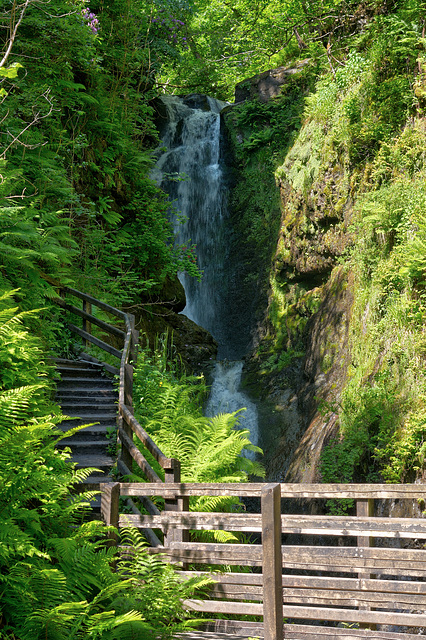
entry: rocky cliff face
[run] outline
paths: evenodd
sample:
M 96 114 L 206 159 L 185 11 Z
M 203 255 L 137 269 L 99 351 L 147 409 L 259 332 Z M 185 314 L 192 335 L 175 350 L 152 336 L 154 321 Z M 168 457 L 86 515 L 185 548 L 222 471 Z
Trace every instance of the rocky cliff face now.
M 257 288 L 267 292 L 267 306 L 262 309 L 257 308 L 258 322 L 254 334 L 254 348 L 247 360 L 245 382 L 247 389 L 261 401 L 259 407 L 265 462 L 270 478 L 296 482 L 311 482 L 320 480 L 319 464 L 322 447 L 338 430 L 337 414 L 333 411 L 346 379 L 350 356 L 347 348 L 350 318 L 353 300 L 353 276 L 347 270 L 342 259 L 352 240 L 347 226 L 353 209 L 349 181 L 343 159 L 324 162 L 322 155 L 323 133 L 314 123 L 307 123 L 296 137 L 296 131 L 290 127 L 289 143 L 283 154 L 284 162 L 275 169 L 275 183 L 269 183 L 269 198 L 273 237 L 269 237 L 270 255 L 263 253 L 269 272 L 268 277 L 258 277 Z M 259 144 L 257 150 L 250 149 L 250 142 L 267 129 L 272 109 L 286 108 L 285 99 L 303 99 L 308 83 L 302 66 L 297 69 L 277 69 L 260 74 L 237 86 L 236 98 L 247 102 L 236 106 L 224 116 L 233 144 L 235 162 L 239 169 L 239 184 L 245 181 L 250 169 L 257 166 L 256 179 L 264 186 L 268 177 L 261 175 L 260 161 L 274 152 L 270 144 Z M 291 93 L 291 87 L 299 86 L 298 97 Z M 253 240 L 253 254 L 258 253 Z M 238 205 L 234 196 L 234 213 Z M 262 110 L 261 103 L 270 107 Z M 274 209 L 276 194 L 279 199 Z
M 227 140 L 225 157 L 231 190 L 229 227 L 237 262 L 239 284 L 229 302 L 243 309 L 252 329 L 252 350 L 246 357 L 244 383 L 251 396 L 258 400 L 261 440 L 269 478 L 297 482 L 413 481 L 426 476 L 425 278 L 426 130 L 421 103 L 407 122 L 407 108 L 418 96 L 406 79 L 376 58 L 351 53 L 342 67 L 316 81 L 316 71 L 310 63 L 288 73 L 282 70 L 266 72 L 246 81 L 238 88 L 240 101 L 223 110 L 223 134 Z M 381 97 L 386 90 L 392 95 L 392 113 Z
M 426 139 L 422 102 L 410 83 L 406 67 L 385 67 L 381 56 L 390 56 L 393 50 L 388 41 L 377 57 L 352 53 L 339 70 L 326 74 L 312 88 L 313 69 L 308 65 L 293 74 L 280 73 L 286 80 L 275 97 L 268 99 L 264 89 L 265 73 L 246 82 L 247 99 L 233 107 L 226 118 L 238 174 L 233 200 L 234 213 L 241 221 L 241 233 L 245 233 L 248 255 L 260 256 L 268 274 L 259 273 L 257 288 L 266 292 L 267 305 L 258 304 L 252 352 L 246 362 L 246 385 L 261 401 L 264 457 L 270 478 L 300 482 L 324 480 L 332 482 L 380 481 L 411 482 L 426 476 L 426 392 L 424 323 L 426 315 L 424 282 L 426 234 L 425 211 L 426 193 L 424 148 Z M 392 90 L 392 101 L 384 102 L 381 96 Z M 407 121 L 407 104 L 414 105 Z

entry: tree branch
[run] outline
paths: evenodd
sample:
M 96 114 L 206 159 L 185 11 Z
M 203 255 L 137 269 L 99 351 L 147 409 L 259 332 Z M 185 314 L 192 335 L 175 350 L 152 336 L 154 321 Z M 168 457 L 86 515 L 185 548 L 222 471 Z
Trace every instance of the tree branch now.
M 22 9 L 19 17 L 17 21 L 13 27 L 12 24 L 14 11 L 18 8 L 16 5 L 16 0 L 15 0 L 13 6 L 11 14 L 10 25 L 10 34 L 6 50 L 2 59 L 0 62 L 0 68 L 4 67 L 10 55 L 17 33 L 18 29 L 23 19 L 26 9 L 33 0 L 26 0 L 22 6 L 21 4 Z

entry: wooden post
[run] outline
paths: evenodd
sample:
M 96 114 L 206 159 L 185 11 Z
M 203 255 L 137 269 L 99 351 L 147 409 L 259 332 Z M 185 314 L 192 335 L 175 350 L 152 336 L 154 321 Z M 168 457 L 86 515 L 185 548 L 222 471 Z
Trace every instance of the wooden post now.
M 130 349 L 128 361 L 124 364 L 124 368 L 120 384 L 120 394 L 119 401 L 127 407 L 132 414 L 134 413 L 133 406 L 133 363 L 135 363 L 137 354 L 137 345 L 139 333 L 134 329 L 135 323 L 135 317 L 131 314 L 127 314 L 130 323 L 131 337 Z M 124 464 L 132 471 L 133 459 L 128 449 L 122 441 L 121 458 Z M 118 427 L 123 429 L 129 438 L 133 441 L 133 430 L 121 416 L 118 416 Z
M 179 483 L 181 480 L 181 469 L 180 462 L 175 459 L 169 459 L 169 465 L 164 467 L 165 475 L 165 483 Z M 164 546 L 168 546 L 172 542 L 187 542 L 189 539 L 189 531 L 182 529 L 171 529 L 164 534 Z M 183 497 L 176 499 L 165 499 L 165 511 L 189 511 L 189 497 Z
M 92 307 L 91 303 L 87 302 L 88 301 L 83 300 L 82 307 L 84 312 L 91 314 L 92 314 Z M 91 334 L 91 324 L 87 319 L 83 318 L 82 326 L 83 330 L 90 334 Z M 85 340 L 84 339 L 85 348 L 88 348 L 90 345 L 89 341 Z
M 121 441 L 121 449 L 120 458 L 125 465 L 130 471 L 132 474 L 133 470 L 133 458 L 125 442 Z M 117 418 L 117 422 L 118 428 L 123 429 L 129 438 L 133 441 L 133 431 L 131 427 L 127 423 L 125 419 L 119 414 Z
M 119 507 L 120 483 L 100 483 L 101 497 L 101 516 L 105 523 L 118 529 L 119 521 Z M 111 532 L 108 534 L 109 542 L 109 546 L 116 546 L 118 542 L 118 536 L 116 532 Z
M 131 334 L 132 338 L 130 350 L 130 364 L 135 365 L 137 360 L 137 348 L 139 337 L 139 332 L 135 328 L 135 315 L 127 313 L 127 317 L 128 316 L 131 328 Z
M 283 598 L 282 575 L 281 528 L 281 493 L 280 484 L 266 484 L 261 493 L 262 531 L 263 575 L 263 608 L 264 630 L 264 640 L 280 640 L 284 639 L 283 624 Z
M 360 498 L 356 500 L 356 515 L 359 517 L 370 517 L 374 515 L 374 499 L 362 499 Z M 372 537 L 366 536 L 357 536 L 357 546 L 360 547 L 366 548 L 374 546 Z M 359 579 L 370 579 L 375 577 L 375 576 L 365 572 L 359 572 L 358 575 Z M 360 628 L 367 629 L 375 629 L 376 625 L 360 623 Z M 361 610 L 371 610 L 371 607 L 367 605 L 363 605 L 358 608 Z

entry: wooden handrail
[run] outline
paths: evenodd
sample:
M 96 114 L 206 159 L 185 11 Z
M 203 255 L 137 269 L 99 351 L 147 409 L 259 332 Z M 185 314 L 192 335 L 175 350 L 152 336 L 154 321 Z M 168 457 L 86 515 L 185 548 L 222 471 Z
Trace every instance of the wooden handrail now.
M 146 448 L 160 464 L 170 479 L 170 473 L 174 473 L 173 478 L 179 481 L 180 477 L 178 462 L 165 456 L 133 415 L 133 367 L 136 361 L 137 353 L 138 333 L 135 328 L 135 319 L 133 315 L 118 309 L 86 293 L 60 283 L 47 276 L 43 277 L 57 289 L 60 295 L 51 300 L 62 309 L 83 319 L 83 329 L 72 323 L 68 323 L 69 329 L 84 339 L 86 344 L 90 342 L 121 361 L 119 369 L 102 362 L 106 370 L 119 375 L 118 432 L 122 446 L 121 457 L 119 461 L 119 467 L 125 475 L 130 474 L 134 460 L 149 481 L 158 483 L 162 481 L 140 451 L 133 445 L 133 438 L 134 434 L 141 440 Z M 125 330 L 94 316 L 92 312 L 92 307 L 96 307 L 124 322 Z M 92 330 L 94 326 L 122 341 L 124 346 L 120 349 L 93 335 Z M 84 303 L 81 309 L 63 299 L 66 294 L 79 299 Z M 179 504 L 177 499 L 170 504 Z
M 335 484 L 295 484 L 281 483 L 281 498 L 298 499 L 315 499 L 319 498 L 330 499 L 408 499 L 413 500 L 424 499 L 426 495 L 426 485 L 418 484 Z M 265 483 L 192 483 L 158 484 L 141 485 L 129 483 L 121 491 L 128 491 L 128 495 L 139 495 L 138 491 L 146 496 L 161 496 L 171 498 L 175 497 L 210 496 L 260 497 Z
M 326 495 L 338 499 L 353 497 L 363 508 L 357 509 L 358 516 L 309 515 L 303 507 L 303 514 L 285 513 L 286 499 L 316 500 L 321 485 L 268 484 L 170 483 L 119 483 L 116 496 L 152 497 L 161 495 L 166 501 L 201 496 L 230 496 L 261 497 L 261 513 L 244 512 L 217 513 L 183 510 L 171 513 L 166 510 L 151 515 L 119 514 L 116 506 L 111 510 L 118 513 L 116 525 L 161 530 L 170 542 L 166 546 L 156 545 L 149 552 L 160 553 L 177 566 L 196 565 L 197 571 L 182 571 L 182 578 L 208 574 L 208 566 L 243 566 L 249 572 L 215 573 L 211 576 L 216 582 L 209 598 L 187 600 L 184 604 L 190 610 L 223 616 L 251 615 L 264 618 L 249 635 L 260 635 L 266 640 L 281 640 L 282 636 L 298 640 L 334 640 L 346 637 L 337 634 L 335 623 L 357 623 L 360 627 L 354 634 L 358 640 L 414 640 L 414 636 L 396 629 L 391 632 L 375 631 L 375 625 L 392 625 L 398 627 L 424 626 L 426 607 L 426 550 L 418 543 L 426 538 L 426 519 L 409 517 L 385 517 L 375 514 L 369 501 L 401 499 L 413 501 L 424 496 L 424 485 L 326 485 Z M 200 542 L 194 534 L 189 542 L 173 540 L 173 533 L 184 531 L 212 530 L 258 532 L 255 544 Z M 283 617 L 294 621 L 307 620 L 309 625 L 283 623 Z M 237 628 L 243 621 L 227 620 L 226 625 Z M 220 620 L 216 620 L 214 630 L 220 631 Z M 330 626 L 316 626 L 319 621 Z M 391 539 L 387 547 L 383 538 Z M 379 546 L 373 546 L 378 538 Z

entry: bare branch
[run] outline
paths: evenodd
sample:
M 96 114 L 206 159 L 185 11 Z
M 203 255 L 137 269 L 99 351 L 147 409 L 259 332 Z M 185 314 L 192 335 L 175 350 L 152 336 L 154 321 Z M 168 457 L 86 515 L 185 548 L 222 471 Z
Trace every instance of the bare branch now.
M 32 0 L 25 0 L 25 4 L 21 5 L 22 9 L 19 17 L 17 21 L 12 28 L 12 17 L 11 20 L 11 25 L 10 34 L 8 42 L 5 53 L 2 60 L 0 62 L 0 68 L 2 68 L 6 63 L 8 59 L 12 49 L 12 47 L 16 37 L 18 29 L 23 19 L 26 10 L 28 6 Z M 18 8 L 14 3 L 14 9 Z
M 47 89 L 40 97 L 46 100 L 49 105 L 49 108 L 46 114 L 41 115 L 41 111 L 35 111 L 35 108 L 33 106 L 33 120 L 27 124 L 25 128 L 20 131 L 18 135 L 14 135 L 8 129 L 7 133 L 12 137 L 12 141 L 9 144 L 3 151 L 0 155 L 0 159 L 5 159 L 6 154 L 11 147 L 16 143 L 20 144 L 20 145 L 31 149 L 36 148 L 40 146 L 44 146 L 46 143 L 31 145 L 25 143 L 20 140 L 21 136 L 29 129 L 33 126 L 46 118 L 50 116 L 54 109 L 53 103 L 50 94 L 50 89 Z

